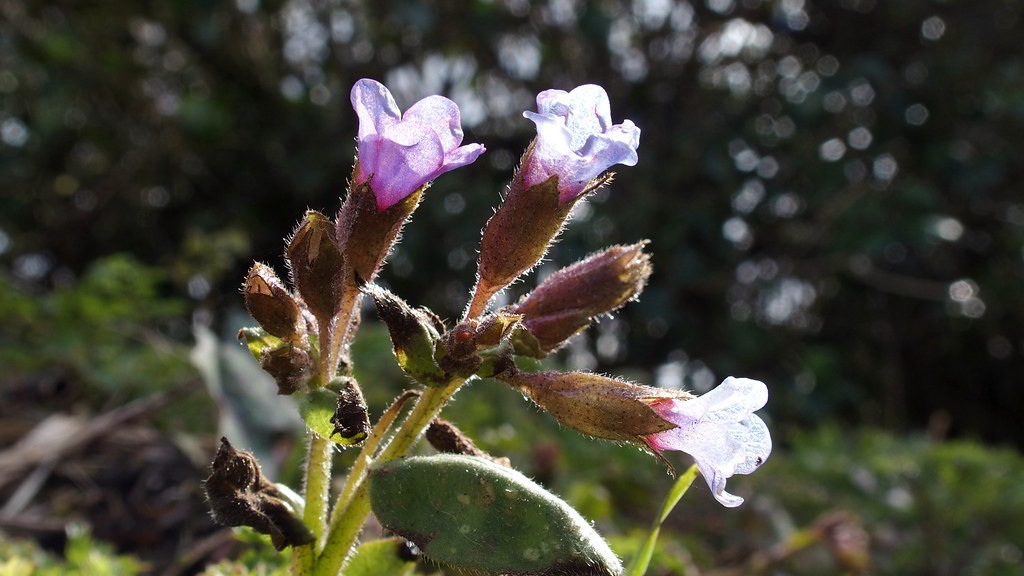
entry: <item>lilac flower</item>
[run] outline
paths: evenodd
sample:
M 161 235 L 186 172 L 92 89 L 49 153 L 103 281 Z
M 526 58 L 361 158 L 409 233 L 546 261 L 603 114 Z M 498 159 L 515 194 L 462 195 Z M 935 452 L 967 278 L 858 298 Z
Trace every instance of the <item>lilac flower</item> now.
M 725 491 L 726 479 L 735 474 L 750 474 L 767 459 L 771 451 L 771 440 L 767 425 L 752 412 L 764 406 L 768 397 L 767 388 L 762 382 L 750 379 L 729 377 L 720 386 L 698 398 L 690 399 L 661 399 L 650 402 L 650 406 L 664 419 L 677 425 L 677 428 L 643 437 L 654 451 L 681 450 L 693 457 L 717 500 L 723 505 L 729 507 L 739 506 L 744 499 Z
M 547 90 L 537 95 L 538 112 L 525 111 L 524 116 L 535 123 L 538 133 L 533 153 L 524 164 L 525 186 L 530 187 L 545 181 L 553 175 L 558 177 L 559 200 L 563 203 L 573 199 L 583 192 L 588 183 L 614 164 L 635 165 L 638 160 L 636 150 L 639 144 L 640 131 L 631 120 L 612 126 L 609 100 L 604 88 L 590 84 L 577 87 L 570 92 L 558 90 Z
M 422 99 L 411 107 L 402 115 L 393 97 L 386 87 L 372 79 L 361 79 L 354 84 L 351 93 L 351 101 L 359 119 L 358 140 L 358 170 L 354 184 L 369 183 L 376 196 L 378 209 L 382 211 L 397 203 L 440 174 L 471 163 L 486 150 L 482 144 L 461 145 L 463 138 L 460 113 L 457 105 L 449 99 L 435 95 Z

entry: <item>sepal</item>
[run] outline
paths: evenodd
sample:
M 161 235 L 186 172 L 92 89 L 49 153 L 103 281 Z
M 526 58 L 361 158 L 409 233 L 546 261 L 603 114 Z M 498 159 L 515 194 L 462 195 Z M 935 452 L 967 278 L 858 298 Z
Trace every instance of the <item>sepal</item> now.
M 269 333 L 284 339 L 298 339 L 306 332 L 299 303 L 269 266 L 257 262 L 250 269 L 242 289 L 246 308 L 255 320 Z
M 419 383 L 429 386 L 441 386 L 447 382 L 447 375 L 435 359 L 435 351 L 440 338 L 439 328 L 443 330 L 443 323 L 431 312 L 424 308 L 414 309 L 398 296 L 376 285 L 368 284 L 361 289 L 373 300 L 378 315 L 388 328 L 392 342 L 395 356 L 401 368 Z

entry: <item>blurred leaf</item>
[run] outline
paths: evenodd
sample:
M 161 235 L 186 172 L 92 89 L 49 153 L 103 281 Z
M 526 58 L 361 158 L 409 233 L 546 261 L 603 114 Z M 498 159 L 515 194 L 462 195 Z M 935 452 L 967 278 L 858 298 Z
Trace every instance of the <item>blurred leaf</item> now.
M 584 575 L 618 575 L 621 571 L 621 563 L 586 520 L 560 499 L 516 471 L 483 458 L 451 454 L 426 457 L 413 457 L 381 464 L 371 471 L 370 482 L 371 507 L 383 526 L 416 544 L 428 558 L 462 569 L 498 574 L 510 572 L 533 575 L 579 574 Z
M 342 569 L 345 576 L 375 576 L 382 575 L 405 576 L 412 574 L 416 563 L 408 559 L 407 545 L 405 541 L 399 538 L 391 538 L 361 543 Z

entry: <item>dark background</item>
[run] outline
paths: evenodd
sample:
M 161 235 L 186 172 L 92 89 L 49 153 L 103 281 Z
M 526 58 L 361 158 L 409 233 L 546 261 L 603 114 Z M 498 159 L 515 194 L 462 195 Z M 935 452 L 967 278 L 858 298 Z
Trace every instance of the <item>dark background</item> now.
M 650 239 L 655 273 L 641 298 L 574 341 L 558 364 L 704 392 L 730 374 L 762 379 L 771 392 L 765 411 L 777 450 L 757 475 L 729 480 L 752 503 L 734 514 L 717 507 L 706 493 L 686 499 L 661 539 L 667 551 L 651 574 L 676 574 L 676 563 L 721 567 L 776 551 L 795 533 L 779 526 L 816 526 L 831 513 L 868 531 L 877 574 L 1007 574 L 1020 569 L 1024 426 L 1024 161 L 1024 2 L 729 0 L 478 1 L 176 0 L 81 2 L 0 0 L 0 446 L 11 447 L 44 420 L 61 415 L 87 419 L 141 396 L 198 380 L 195 366 L 216 356 L 227 367 L 243 312 L 238 287 L 254 258 L 285 272 L 282 241 L 307 208 L 336 212 L 351 170 L 357 126 L 347 97 L 353 81 L 370 76 L 389 86 L 403 110 L 427 94 L 442 93 L 460 104 L 467 142 L 482 142 L 489 151 L 474 164 L 445 175 L 429 189 L 381 280 L 412 303 L 454 319 L 464 307 L 473 282 L 478 234 L 535 130 L 522 116 L 540 90 L 596 83 L 607 88 L 615 122 L 630 118 L 642 129 L 638 166 L 617 168 L 616 181 L 580 208 L 539 272 L 544 274 L 608 245 Z M 0 516 L 0 530 L 24 531 L 24 517 L 43 518 L 26 532 L 56 549 L 68 516 L 87 518 L 98 537 L 160 566 L 177 557 L 180 574 L 196 570 L 225 533 L 207 521 L 199 484 L 220 433 L 232 429 L 231 390 L 216 388 L 205 370 L 206 390 L 63 460 L 15 522 Z M 640 542 L 670 481 L 661 467 L 636 451 L 595 443 L 563 429 L 493 381 L 459 395 L 450 413 L 481 444 L 550 486 L 600 526 L 623 555 Z M 375 414 L 406 382 L 395 372 L 386 336 L 368 312 L 357 346 L 357 370 Z M 259 404 L 247 420 L 261 427 L 261 461 L 271 473 L 299 487 L 295 422 Z M 0 499 L 6 504 L 33 468 L 25 464 L 14 474 L 0 465 Z M 829 574 L 813 556 L 786 567 L 796 574 Z M 204 341 L 196 326 L 211 326 L 223 347 Z M 531 276 L 510 290 L 511 299 L 536 284 Z
M 306 207 L 334 212 L 351 168 L 356 124 L 347 97 L 352 82 L 367 75 L 389 85 L 403 109 L 429 93 L 443 93 L 462 105 L 467 141 L 484 142 L 490 151 L 474 165 L 439 179 L 413 221 L 384 278 L 407 298 L 453 315 L 462 308 L 474 275 L 475 240 L 533 129 L 521 115 L 541 89 L 598 82 L 610 95 L 615 121 L 630 117 L 642 130 L 639 166 L 620 169 L 618 179 L 580 214 L 550 257 L 551 265 L 563 265 L 607 244 L 650 238 L 656 272 L 643 298 L 574 346 L 573 364 L 607 371 L 635 367 L 702 389 L 730 374 L 754 376 L 771 384 L 771 417 L 787 426 L 832 419 L 1024 445 L 1024 196 L 1019 191 L 1024 123 L 1024 64 L 1019 56 L 1022 2 L 983 3 L 835 1 L 586 2 L 247 2 L 3 2 L 0 29 L 0 195 L 1 266 L 21 289 L 35 291 L 72 283 L 100 256 L 121 252 L 170 271 L 171 288 L 218 322 L 239 301 L 236 288 L 251 258 L 267 261 L 283 272 L 280 242 Z

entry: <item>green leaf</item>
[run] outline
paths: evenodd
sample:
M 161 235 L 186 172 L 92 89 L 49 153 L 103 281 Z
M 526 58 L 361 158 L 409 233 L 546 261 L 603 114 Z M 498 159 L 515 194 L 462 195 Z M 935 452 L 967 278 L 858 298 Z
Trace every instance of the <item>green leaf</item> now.
M 694 464 L 683 474 L 677 479 L 665 500 L 660 514 L 653 524 L 651 532 L 637 556 L 631 563 L 627 571 L 628 576 L 644 576 L 652 556 L 660 531 L 660 527 L 689 488 L 699 472 L 698 466 Z
M 383 526 L 416 544 L 428 558 L 462 569 L 495 574 L 539 575 L 610 576 L 621 574 L 621 562 L 586 520 L 563 501 L 520 473 L 482 458 L 462 455 L 439 455 L 408 458 L 379 465 L 371 471 L 370 482 L 371 507 Z
M 321 388 L 306 394 L 298 395 L 298 405 L 300 414 L 307 427 L 322 438 L 326 438 L 341 446 L 350 446 L 358 443 L 367 437 L 365 433 L 349 438 L 345 438 L 338 435 L 331 436 L 335 429 L 332 419 L 336 411 L 339 397 L 337 393 L 326 388 Z
M 255 359 L 260 360 L 264 351 L 273 350 L 281 347 L 284 343 L 281 339 L 268 333 L 263 328 L 257 328 L 250 327 L 242 328 L 239 332 L 238 337 L 247 347 L 249 351 Z
M 404 576 L 412 574 L 415 564 L 406 551 L 407 544 L 401 538 L 389 538 L 362 543 L 356 550 L 343 569 L 344 576 L 377 576 L 385 574 L 391 576 Z

